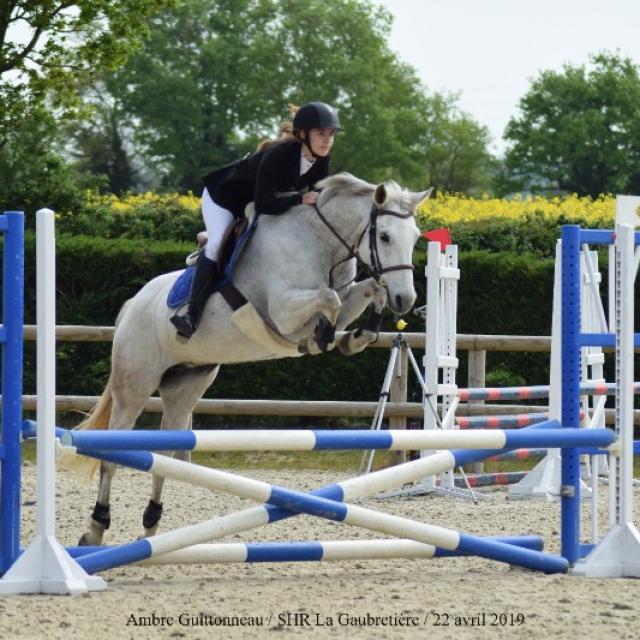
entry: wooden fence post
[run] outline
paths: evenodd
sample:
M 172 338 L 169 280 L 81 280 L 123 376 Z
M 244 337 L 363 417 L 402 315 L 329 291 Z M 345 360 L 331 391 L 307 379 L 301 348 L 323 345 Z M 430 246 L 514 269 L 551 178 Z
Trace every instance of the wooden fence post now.
M 485 387 L 486 369 L 486 351 L 482 350 L 470 350 L 468 353 L 468 388 L 481 388 Z M 474 473 L 482 473 L 484 470 L 484 462 L 477 462 L 472 464 L 472 469 Z M 484 404 L 484 400 L 470 400 L 468 404 L 480 405 Z
M 399 350 L 398 357 L 396 361 L 395 371 L 391 381 L 389 402 L 407 402 L 408 384 L 408 358 L 405 346 L 401 346 Z M 389 417 L 389 429 L 406 429 L 406 417 Z M 406 461 L 406 451 L 397 451 L 392 454 L 393 464 L 399 464 Z

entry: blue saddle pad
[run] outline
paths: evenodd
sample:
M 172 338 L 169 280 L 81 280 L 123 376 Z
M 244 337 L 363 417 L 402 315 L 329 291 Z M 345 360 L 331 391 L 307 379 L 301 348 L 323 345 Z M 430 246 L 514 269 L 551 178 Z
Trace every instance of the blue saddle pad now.
M 172 287 L 167 297 L 167 306 L 172 309 L 177 308 L 187 303 L 190 295 L 191 286 L 195 270 L 195 266 L 189 266 L 180 275 Z M 239 239 L 224 270 L 224 275 L 216 285 L 213 292 L 217 291 L 224 285 L 231 282 L 233 271 L 242 252 L 247 242 L 253 233 L 257 225 L 258 216 L 256 215 L 250 225 Z
M 181 306 L 186 303 L 189 297 L 193 278 L 195 270 L 195 266 L 190 266 L 184 270 L 175 282 L 168 294 L 167 301 L 167 306 L 173 309 Z

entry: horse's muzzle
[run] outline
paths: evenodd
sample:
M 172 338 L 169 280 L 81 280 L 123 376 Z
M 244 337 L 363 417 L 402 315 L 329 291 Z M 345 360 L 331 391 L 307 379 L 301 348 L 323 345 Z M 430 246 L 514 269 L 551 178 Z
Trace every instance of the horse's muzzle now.
M 416 295 L 414 294 L 405 295 L 401 294 L 396 294 L 388 298 L 388 307 L 396 314 L 403 315 L 409 312 L 415 303 Z

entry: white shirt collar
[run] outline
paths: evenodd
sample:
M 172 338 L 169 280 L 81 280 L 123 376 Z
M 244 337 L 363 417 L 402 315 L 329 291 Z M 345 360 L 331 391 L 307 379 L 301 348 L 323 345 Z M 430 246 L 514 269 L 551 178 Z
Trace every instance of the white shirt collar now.
M 314 163 L 316 158 L 312 161 L 307 160 L 304 154 L 303 150 L 301 150 L 300 165 L 300 174 L 301 176 L 310 170 Z

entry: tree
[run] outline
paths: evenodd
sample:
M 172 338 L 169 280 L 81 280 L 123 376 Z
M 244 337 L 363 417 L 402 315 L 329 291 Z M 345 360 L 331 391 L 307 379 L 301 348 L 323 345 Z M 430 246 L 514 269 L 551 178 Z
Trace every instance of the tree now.
M 424 115 L 428 126 L 428 138 L 425 143 L 428 183 L 439 191 L 477 193 L 490 188 L 491 177 L 496 170 L 496 161 L 487 150 L 491 140 L 487 127 L 477 124 L 469 115 L 457 109 L 455 97 L 436 94 L 427 98 L 427 109 Z
M 345 131 L 335 145 L 331 169 L 349 171 L 371 181 L 393 178 L 410 187 L 423 188 L 435 171 L 435 149 L 442 153 L 451 167 L 441 186 L 464 189 L 478 185 L 480 170 L 461 169 L 456 175 L 451 166 L 481 150 L 480 168 L 486 155 L 486 130 L 453 111 L 453 100 L 443 100 L 444 107 L 437 111 L 412 68 L 398 60 L 386 45 L 392 18 L 385 10 L 362 0 L 211 0 L 185 0 L 178 8 L 156 14 L 150 22 L 150 34 L 141 50 L 106 81 L 119 111 L 130 116 L 120 129 L 133 128 L 136 148 L 143 152 L 166 188 L 200 189 L 202 176 L 208 171 L 254 149 L 256 142 L 275 132 L 278 121 L 287 116 L 286 103 L 321 99 L 338 107 Z M 429 118 L 436 110 L 438 128 L 433 128 Z M 450 155 L 445 154 L 442 145 L 452 145 Z
M 39 208 L 67 209 L 79 206 L 83 189 L 97 186 L 98 181 L 96 177 L 70 170 L 61 155 L 53 150 L 57 142 L 57 129 L 55 119 L 39 101 L 15 88 L 5 93 L 5 105 L 11 100 L 10 108 L 1 116 L 5 127 L 0 148 L 0 210 L 20 210 L 32 213 Z M 33 226 L 35 219 L 31 216 L 27 218 L 28 226 Z
M 0 77 L 9 72 L 19 73 L 33 91 L 49 92 L 53 89 L 58 90 L 60 100 L 69 98 L 79 78 L 93 75 L 96 70 L 119 67 L 145 36 L 149 17 L 160 8 L 173 4 L 174 0 L 4 0 L 0 13 Z
M 173 0 L 4 0 L 0 5 L 0 173 L 0 203 L 4 207 L 24 209 L 30 206 L 67 206 L 78 197 L 72 191 L 84 183 L 85 177 L 70 169 L 57 151 L 57 122 L 78 105 L 76 89 L 83 83 L 90 82 L 101 69 L 116 69 L 140 43 L 147 30 L 148 17 L 155 11 L 172 4 Z
M 629 59 L 605 52 L 591 57 L 592 68 L 589 72 L 582 66 L 566 65 L 562 73 L 543 71 L 520 102 L 520 116 L 509 121 L 504 138 L 512 143 L 505 156 L 505 174 L 501 180 L 501 189 L 507 191 L 525 188 L 533 190 L 556 189 L 596 197 L 603 193 L 640 192 L 640 78 L 637 66 Z
M 121 112 L 121 105 L 114 101 L 110 94 L 106 91 L 102 82 L 98 81 L 96 85 L 83 91 L 83 99 L 91 104 L 89 112 L 82 120 L 69 123 L 64 129 L 67 134 L 66 154 L 75 161 L 75 167 L 92 174 L 105 176 L 107 191 L 119 195 L 132 190 L 141 183 L 139 165 L 130 144 L 130 134 L 125 125 L 127 119 Z

